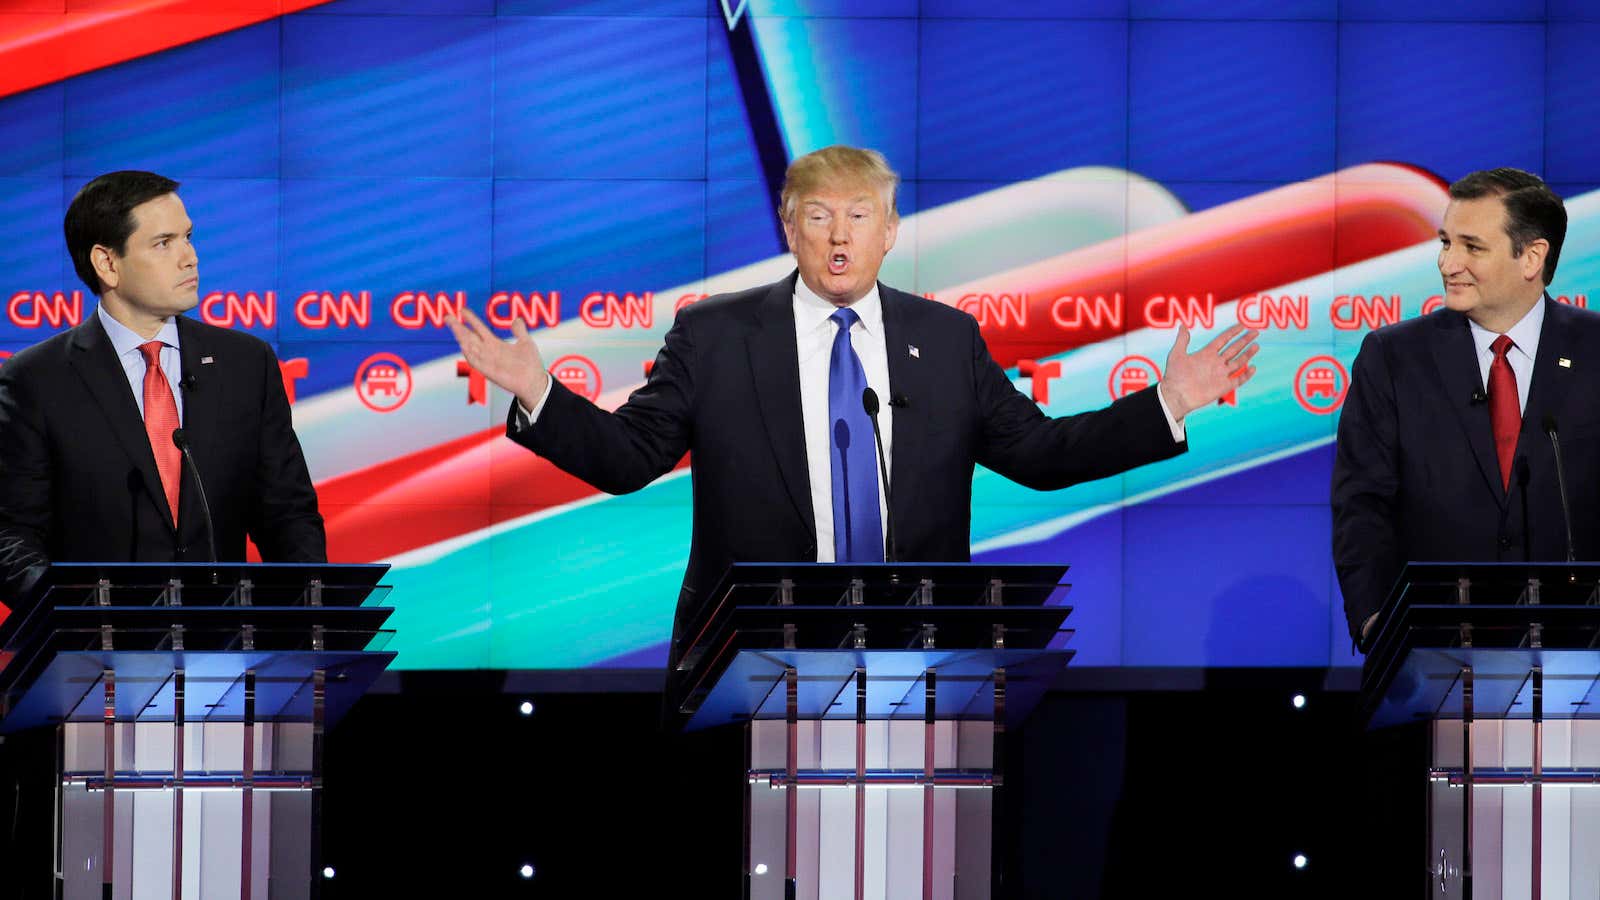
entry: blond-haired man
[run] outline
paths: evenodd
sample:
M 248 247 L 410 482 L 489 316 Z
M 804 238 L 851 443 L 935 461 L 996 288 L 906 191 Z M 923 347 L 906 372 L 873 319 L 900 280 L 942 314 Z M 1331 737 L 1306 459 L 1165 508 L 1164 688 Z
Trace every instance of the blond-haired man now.
M 733 561 L 882 561 L 968 561 L 972 471 L 978 463 L 1030 487 L 1047 490 L 1108 476 L 1185 451 L 1182 418 L 1249 380 L 1255 333 L 1233 328 L 1194 354 L 1187 353 L 1188 332 L 1180 332 L 1161 385 L 1124 398 L 1103 410 L 1052 420 L 1016 389 L 990 355 L 972 316 L 877 282 L 879 267 L 898 237 L 897 176 L 877 151 L 835 146 L 800 157 L 790 166 L 781 198 L 781 222 L 798 270 L 780 282 L 708 299 L 680 311 L 647 381 L 615 414 L 600 410 L 554 381 L 522 323 L 514 323 L 515 342 L 498 340 L 470 311 L 452 326 L 470 365 L 516 396 L 508 423 L 509 437 L 601 490 L 623 494 L 643 487 L 692 453 L 694 539 L 677 610 L 670 659 L 710 589 Z M 881 485 L 872 428 L 861 399 L 867 387 L 884 401 L 879 413 L 890 490 Z

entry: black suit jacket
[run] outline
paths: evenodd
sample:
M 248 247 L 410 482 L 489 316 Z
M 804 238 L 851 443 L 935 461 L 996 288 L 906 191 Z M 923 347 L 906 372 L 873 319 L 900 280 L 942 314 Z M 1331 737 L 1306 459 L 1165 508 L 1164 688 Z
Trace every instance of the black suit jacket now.
M 645 385 L 612 415 L 555 382 L 537 422 L 520 429 L 516 402 L 512 404 L 508 435 L 562 469 L 611 494 L 638 490 L 672 468 L 687 450 L 692 455 L 693 501 L 692 545 L 675 618 L 671 660 L 679 659 L 679 639 L 728 565 L 737 561 L 815 561 L 817 546 L 804 440 L 793 304 L 796 273 L 779 283 L 701 301 L 679 312 Z M 893 414 L 893 456 L 890 477 L 897 557 L 903 561 L 968 561 L 971 490 L 974 465 L 981 464 L 1032 488 L 1052 489 L 1107 476 L 1185 451 L 1187 445 L 1174 442 L 1153 387 L 1098 411 L 1052 420 L 1016 389 L 990 356 L 973 317 L 937 303 L 880 285 L 891 392 L 905 401 Z
M 0 573 L 4 577 L 1 599 L 13 604 L 50 561 L 207 561 L 209 557 L 199 499 L 185 471 L 177 527 L 172 522 L 145 429 L 127 378 L 97 315 L 90 315 L 82 324 L 20 352 L 0 366 Z M 292 423 L 275 355 L 261 339 L 177 317 L 184 387 L 183 422 L 214 518 L 217 556 L 223 561 L 243 561 L 247 534 L 267 561 L 325 562 L 325 535 L 316 497 Z
M 1366 337 L 1354 363 L 1350 388 L 1339 422 L 1331 496 L 1334 556 L 1352 637 L 1359 638 L 1361 624 L 1380 609 L 1406 561 L 1558 561 L 1566 559 L 1566 533 L 1558 492 L 1553 449 L 1541 423 L 1547 414 L 1557 421 L 1573 511 L 1573 538 L 1578 559 L 1600 559 L 1600 366 L 1600 314 L 1557 303 L 1545 296 L 1545 313 L 1530 386 L 1518 386 L 1528 392 L 1509 490 L 1502 483 L 1475 345 L 1465 315 L 1446 309 L 1374 331 Z

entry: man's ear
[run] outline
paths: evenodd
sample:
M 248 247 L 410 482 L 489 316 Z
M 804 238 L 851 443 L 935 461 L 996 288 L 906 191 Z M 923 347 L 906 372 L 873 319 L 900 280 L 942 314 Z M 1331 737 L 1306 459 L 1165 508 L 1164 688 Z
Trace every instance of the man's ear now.
M 91 250 L 89 256 L 90 261 L 104 288 L 108 290 L 116 289 L 120 280 L 120 259 L 110 248 L 97 244 Z
M 795 253 L 795 236 L 793 223 L 787 218 L 779 217 L 784 233 L 787 247 L 790 253 Z

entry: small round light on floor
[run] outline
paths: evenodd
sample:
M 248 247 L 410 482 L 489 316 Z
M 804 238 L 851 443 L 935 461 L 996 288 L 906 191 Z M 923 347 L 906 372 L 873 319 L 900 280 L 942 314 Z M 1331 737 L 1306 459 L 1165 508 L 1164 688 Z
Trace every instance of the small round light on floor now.
M 1295 709 L 1303 709 L 1306 705 L 1306 696 L 1298 693 L 1292 696 L 1291 703 Z
M 533 865 L 529 864 L 524 864 L 520 867 L 519 873 L 523 879 L 530 879 L 534 877 L 535 869 Z
M 754 874 L 758 875 L 763 875 L 767 873 L 768 869 L 767 865 L 764 863 L 758 863 L 754 869 Z
M 1308 858 L 1303 854 L 1296 854 L 1293 859 L 1293 864 L 1296 869 L 1305 869 L 1308 864 Z
M 335 876 L 335 869 L 331 866 L 326 866 L 322 871 L 323 878 L 331 881 Z
M 531 716 L 535 709 L 534 704 L 530 701 L 524 700 L 519 706 L 519 711 L 522 716 Z

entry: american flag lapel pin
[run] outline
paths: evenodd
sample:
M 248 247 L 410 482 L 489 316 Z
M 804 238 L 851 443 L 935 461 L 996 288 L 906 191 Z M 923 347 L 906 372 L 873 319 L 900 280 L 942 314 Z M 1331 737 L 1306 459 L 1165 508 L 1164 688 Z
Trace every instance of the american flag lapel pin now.
M 1558 359 L 1558 366 L 1571 369 L 1572 365 L 1572 361 L 1568 358 L 1563 357 Z
M 908 344 L 908 352 L 911 357 L 920 359 L 920 351 L 917 346 Z
M 200 359 L 200 363 L 203 365 L 208 365 L 214 363 L 214 358 L 211 356 L 205 356 Z

